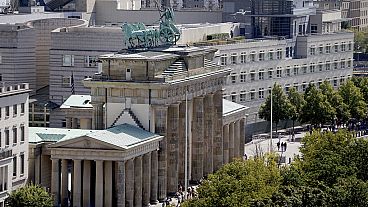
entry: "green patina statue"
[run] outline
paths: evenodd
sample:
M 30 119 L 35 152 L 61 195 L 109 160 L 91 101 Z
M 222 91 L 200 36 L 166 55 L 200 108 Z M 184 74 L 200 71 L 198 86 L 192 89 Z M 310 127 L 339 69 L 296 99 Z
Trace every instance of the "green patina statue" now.
M 124 43 L 129 49 L 134 48 L 150 48 L 155 47 L 161 45 L 171 45 L 176 44 L 180 37 L 180 32 L 174 24 L 174 13 L 172 8 L 167 8 L 163 10 L 159 10 L 160 14 L 160 18 L 159 23 L 160 21 L 159 29 L 152 28 L 148 28 L 142 23 L 131 24 L 125 23 L 122 26 L 122 30 L 124 34 Z

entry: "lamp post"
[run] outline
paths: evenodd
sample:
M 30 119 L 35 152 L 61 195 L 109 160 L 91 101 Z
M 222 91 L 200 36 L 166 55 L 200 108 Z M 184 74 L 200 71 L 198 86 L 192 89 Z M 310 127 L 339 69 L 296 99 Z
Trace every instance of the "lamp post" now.
M 188 199 L 187 191 L 188 187 L 188 100 L 187 93 L 188 89 L 187 87 L 189 86 L 186 86 L 185 93 L 185 185 L 184 183 L 185 188 L 184 189 L 185 199 Z
M 270 112 L 271 110 L 270 117 L 270 135 L 269 152 L 272 152 L 272 141 L 273 131 L 272 124 L 273 120 L 272 122 L 273 106 L 273 99 L 272 94 L 273 94 L 272 90 L 273 92 L 273 86 L 271 89 L 270 97 L 271 95 L 270 102 Z

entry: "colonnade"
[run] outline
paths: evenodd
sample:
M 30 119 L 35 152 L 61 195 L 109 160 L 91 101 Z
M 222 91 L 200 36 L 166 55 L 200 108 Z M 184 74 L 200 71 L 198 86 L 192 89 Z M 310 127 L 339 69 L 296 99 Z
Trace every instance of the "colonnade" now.
M 128 207 L 132 207 L 149 206 L 149 204 L 157 204 L 158 197 L 158 152 L 157 150 L 126 160 L 121 161 L 101 160 L 60 159 L 52 158 L 52 175 L 51 192 L 55 197 L 55 205 L 67 206 L 70 199 L 73 207 L 85 206 L 87 207 L 92 206 L 111 207 L 109 206 Z M 71 172 L 72 186 L 70 196 L 68 190 L 69 172 Z
M 245 118 L 241 118 L 243 119 L 238 120 L 228 123 L 223 126 L 223 142 L 224 160 L 224 164 L 231 162 L 234 158 L 239 158 L 243 157 L 244 153 L 245 137 L 245 128 Z

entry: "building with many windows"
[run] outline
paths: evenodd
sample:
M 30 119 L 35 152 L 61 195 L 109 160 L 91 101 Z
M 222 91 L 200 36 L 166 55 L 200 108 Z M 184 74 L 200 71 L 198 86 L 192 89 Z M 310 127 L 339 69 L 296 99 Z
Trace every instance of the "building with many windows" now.
M 5 206 L 4 201 L 11 191 L 25 184 L 28 178 L 28 99 L 30 90 L 28 84 L 21 84 L 17 85 L 6 85 L 0 88 L 0 206 Z

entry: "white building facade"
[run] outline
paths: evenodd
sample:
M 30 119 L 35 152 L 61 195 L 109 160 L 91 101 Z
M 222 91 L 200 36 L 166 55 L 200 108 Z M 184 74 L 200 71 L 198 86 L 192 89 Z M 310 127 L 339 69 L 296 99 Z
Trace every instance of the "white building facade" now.
M 20 84 L 18 85 L 14 85 L 2 87 L 0 89 L 0 134 L 1 138 L 0 145 L 0 206 L 5 206 L 4 202 L 9 193 L 13 190 L 24 185 L 27 181 L 28 177 L 28 114 L 29 84 Z
M 298 36 L 295 41 L 291 39 L 279 40 L 275 39 L 271 40 L 257 40 L 245 41 L 242 43 L 214 46 L 219 50 L 217 56 L 218 64 L 226 65 L 233 70 L 227 80 L 227 85 L 225 86 L 224 97 L 227 99 L 250 107 L 246 121 L 246 130 L 248 138 L 252 134 L 268 129 L 269 124 L 258 118 L 259 108 L 269 94 L 274 83 L 280 84 L 286 92 L 292 87 L 296 87 L 298 91 L 303 92 L 309 83 L 320 84 L 325 80 L 330 81 L 335 88 L 340 86 L 344 81 L 352 75 L 353 49 L 353 33 L 347 32 L 335 32 L 337 33 L 308 35 Z

